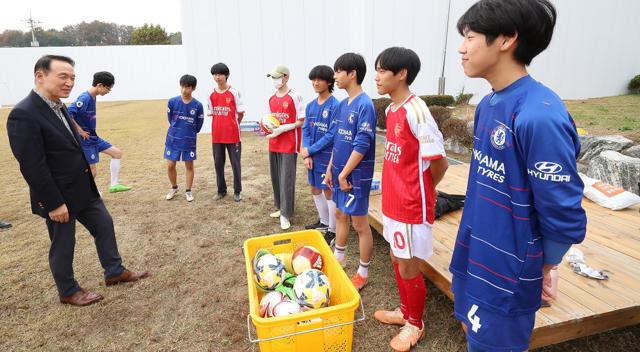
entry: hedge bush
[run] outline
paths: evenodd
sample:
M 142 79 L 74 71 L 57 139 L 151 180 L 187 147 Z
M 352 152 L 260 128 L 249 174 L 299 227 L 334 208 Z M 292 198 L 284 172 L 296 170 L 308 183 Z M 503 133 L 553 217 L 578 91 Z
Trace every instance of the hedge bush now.
M 636 75 L 629 83 L 628 88 L 630 92 L 635 94 L 640 93 L 640 75 Z
M 423 95 L 419 97 L 426 102 L 425 103 L 430 107 L 433 106 L 443 106 L 445 107 L 454 105 L 455 101 L 454 97 L 450 95 Z
M 391 99 L 387 98 L 380 98 L 376 99 L 373 99 L 374 106 L 376 113 L 377 123 L 377 127 L 381 129 L 386 129 L 386 116 L 385 111 L 387 107 L 391 104 Z M 443 106 L 439 106 L 435 104 L 429 105 L 431 104 L 427 103 L 430 111 L 439 128 L 441 128 L 443 122 L 451 117 L 451 110 Z M 434 97 L 447 97 L 445 96 L 431 96 Z

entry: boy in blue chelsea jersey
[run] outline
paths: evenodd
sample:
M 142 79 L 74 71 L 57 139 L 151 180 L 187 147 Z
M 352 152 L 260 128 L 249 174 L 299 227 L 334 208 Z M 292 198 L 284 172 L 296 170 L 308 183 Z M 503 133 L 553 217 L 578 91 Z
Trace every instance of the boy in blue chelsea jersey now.
M 473 5 L 458 21 L 458 30 L 464 38 L 459 49 L 465 74 L 470 77 L 485 78 L 494 90 L 477 105 L 474 121 L 474 142 L 464 209 L 450 267 L 453 277 L 452 287 L 455 316 L 465 326 L 469 351 L 523 351 L 528 349 L 537 311 L 542 299 L 549 301 L 555 299 L 556 291 L 551 282 L 551 274 L 571 245 L 583 241 L 586 229 L 586 216 L 581 206 L 583 185 L 577 171 L 576 160 L 580 147 L 575 125 L 561 100 L 553 91 L 532 78 L 525 69 L 537 55 L 548 47 L 556 21 L 556 10 L 548 0 L 482 0 Z
M 196 149 L 197 135 L 202 127 L 204 120 L 204 114 L 203 105 L 196 99 L 192 97 L 192 93 L 196 89 L 197 79 L 193 76 L 188 74 L 181 77 L 180 81 L 181 91 L 181 95 L 169 99 L 168 106 L 167 116 L 169 124 L 165 143 L 164 158 L 167 159 L 168 175 L 172 188 L 166 196 L 167 201 L 173 199 L 178 192 L 176 164 L 180 160 L 184 161 L 186 170 L 186 186 L 185 195 L 188 202 L 194 201 L 194 197 L 191 189 L 194 177 L 194 160 L 196 160 Z

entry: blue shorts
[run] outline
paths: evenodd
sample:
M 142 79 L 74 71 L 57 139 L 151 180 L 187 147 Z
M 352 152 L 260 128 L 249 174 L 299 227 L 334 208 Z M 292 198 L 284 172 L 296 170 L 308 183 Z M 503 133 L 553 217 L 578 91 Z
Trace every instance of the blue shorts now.
M 164 154 L 164 158 L 168 160 L 175 161 L 191 161 L 196 160 L 196 149 L 188 150 L 177 150 L 170 148 L 172 147 L 165 146 Z
M 312 169 L 313 170 L 307 170 L 308 174 L 308 184 L 318 189 L 326 190 L 328 187 L 324 182 L 324 178 L 326 174 L 326 172 L 324 172 Z
M 499 313 L 494 310 L 481 308 L 481 303 L 470 302 L 466 294 L 460 294 L 456 295 L 455 292 L 464 292 L 467 281 L 454 276 L 452 290 L 454 293 L 454 311 L 455 317 L 467 326 L 467 340 L 470 347 L 469 351 L 509 351 L 520 352 L 528 349 L 535 321 L 535 312 L 522 315 L 508 316 Z
M 82 145 L 83 150 L 88 163 L 91 164 L 95 164 L 99 162 L 99 153 L 103 151 L 112 147 L 110 143 L 97 136 L 90 136 L 90 140 L 83 140 Z
M 332 199 L 336 204 L 336 208 L 346 214 L 350 215 L 359 216 L 368 215 L 369 197 L 356 197 L 353 193 L 353 189 L 347 193 L 342 191 L 338 188 L 333 190 L 333 194 Z

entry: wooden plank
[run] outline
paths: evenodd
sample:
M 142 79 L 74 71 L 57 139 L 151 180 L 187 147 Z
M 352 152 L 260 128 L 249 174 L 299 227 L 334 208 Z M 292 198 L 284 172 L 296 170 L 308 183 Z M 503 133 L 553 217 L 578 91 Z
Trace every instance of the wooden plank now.
M 605 209 L 586 199 L 582 202 L 588 217 L 587 235 L 583 244 L 576 246 L 584 252 L 587 264 L 595 268 L 602 268 L 610 271 L 610 279 L 605 281 L 592 280 L 574 274 L 568 265 L 561 265 L 558 299 L 550 307 L 542 308 L 537 312 L 535 326 L 530 348 L 535 348 L 617 328 L 640 323 L 640 220 L 639 207 L 617 211 Z M 454 295 L 450 292 L 452 276 L 448 269 L 461 216 L 461 210 L 445 215 L 436 221 L 434 228 L 434 255 L 420 268 L 426 277 L 452 300 Z M 465 192 L 469 164 L 451 165 L 442 182 L 438 185 L 438 189 L 448 193 L 461 194 Z M 372 227 L 382 234 L 381 194 L 378 192 L 371 195 L 369 218 Z
M 640 323 L 640 307 L 636 306 L 626 309 L 612 311 L 604 314 L 596 315 L 575 321 L 566 321 L 561 324 L 548 325 L 534 329 L 531 340 L 530 349 L 533 349 L 574 339 L 610 330 L 638 324 Z

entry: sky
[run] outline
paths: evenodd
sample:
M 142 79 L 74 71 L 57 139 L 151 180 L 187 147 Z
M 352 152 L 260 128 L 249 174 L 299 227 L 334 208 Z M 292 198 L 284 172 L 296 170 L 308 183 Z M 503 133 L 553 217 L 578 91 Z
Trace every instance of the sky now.
M 54 28 L 60 30 L 65 26 L 79 23 L 83 21 L 88 22 L 96 20 L 116 23 L 120 25 L 131 25 L 137 27 L 141 26 L 145 23 L 159 24 L 168 32 L 175 32 L 182 31 L 180 0 L 103 0 L 99 1 L 89 0 L 64 0 L 60 1 L 42 0 L 3 0 L 0 10 L 0 32 L 9 29 L 15 29 L 25 31 L 29 29 L 27 22 L 30 13 L 34 20 L 41 22 L 39 25 L 45 29 Z

